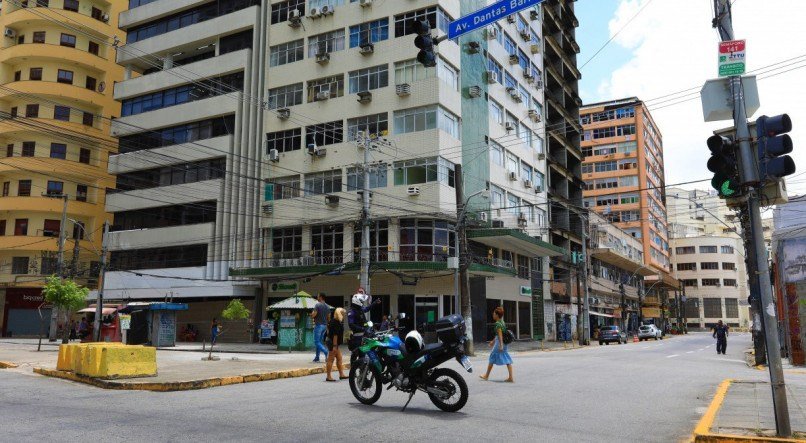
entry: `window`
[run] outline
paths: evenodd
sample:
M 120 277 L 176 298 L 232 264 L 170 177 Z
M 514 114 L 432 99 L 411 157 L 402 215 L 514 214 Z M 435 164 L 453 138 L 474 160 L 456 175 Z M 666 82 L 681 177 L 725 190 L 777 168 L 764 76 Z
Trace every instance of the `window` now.
M 378 220 L 373 222 L 370 231 L 370 260 L 374 262 L 377 261 L 388 261 L 389 251 L 388 245 L 389 239 L 389 235 L 388 221 L 384 220 Z M 355 253 L 353 257 L 354 262 L 358 260 L 360 254 L 361 240 L 362 235 L 361 230 L 354 230 L 353 241 L 353 245 Z
M 34 32 L 33 33 L 33 37 L 32 42 L 35 43 L 45 43 L 46 36 L 46 32 L 44 31 L 36 31 Z
M 234 132 L 234 114 L 224 116 L 150 131 L 120 138 L 120 153 L 133 152 L 145 149 L 155 148 L 208 139 L 221 136 L 230 135 Z
M 299 128 L 288 130 L 275 132 L 267 134 L 267 155 L 271 149 L 276 149 L 280 152 L 288 152 L 301 149 L 301 129 Z
M 15 71 L 14 76 L 14 81 L 20 81 L 21 79 L 21 71 Z
M 722 247 L 721 245 L 721 253 L 726 254 L 734 254 L 734 248 L 731 246 L 727 246 L 723 245 Z M 715 253 L 716 251 L 714 250 L 713 252 Z
M 616 129 L 616 135 L 620 136 L 635 135 L 635 133 L 636 129 L 634 123 L 629 125 L 618 126 L 614 129 Z
M 81 222 L 75 222 L 73 225 L 73 233 L 72 238 L 82 240 L 80 239 L 85 239 L 86 235 L 86 228 L 85 223 Z
M 388 132 L 388 113 L 381 113 L 372 115 L 350 119 L 347 120 L 347 138 L 349 141 L 353 141 L 357 140 L 358 133 L 362 132 L 370 137 L 383 135 Z
M 545 182 L 545 178 L 544 174 L 535 169 L 533 172 L 533 185 L 536 189 L 540 189 L 542 190 L 546 188 L 544 186 Z
M 54 119 L 64 121 L 70 121 L 70 108 L 66 106 L 54 105 Z
M 286 43 L 273 46 L 270 49 L 270 67 L 278 66 L 302 60 L 304 57 L 304 40 L 300 39 Z
M 308 81 L 307 92 L 307 102 L 310 103 L 323 99 L 319 97 L 319 93 L 325 93 L 329 99 L 330 98 L 340 97 L 344 95 L 344 78 L 343 74 Z
M 86 202 L 87 200 L 88 186 L 87 185 L 77 184 L 76 197 L 75 197 L 77 201 L 79 201 Z
M 110 255 L 110 268 L 122 271 L 140 269 L 150 269 L 171 268 L 204 266 L 207 262 L 207 244 L 195 245 L 176 246 L 159 248 L 113 251 Z
M 203 201 L 195 202 L 191 205 L 175 205 L 117 212 L 114 215 L 114 224 L 118 230 L 126 230 L 156 228 L 216 222 L 216 201 Z
M 60 39 L 60 45 L 62 46 L 73 47 L 73 49 L 76 45 L 76 37 L 73 35 L 62 33 Z
M 103 16 L 104 14 L 102 10 L 93 6 L 91 9 L 91 17 L 97 20 L 103 20 Z
M 703 253 L 717 253 L 717 246 L 700 246 L 698 251 L 702 254 Z
M 91 90 L 95 91 L 97 87 L 97 79 L 94 78 L 90 76 L 87 76 L 85 82 L 85 88 Z
M 297 258 L 302 249 L 302 228 L 298 227 L 292 227 L 294 228 L 271 229 L 272 245 L 272 258 Z
M 305 17 L 305 0 L 289 0 L 279 3 L 273 4 L 271 8 L 271 24 L 275 24 L 284 22 L 288 20 L 291 11 L 295 10 L 299 11 L 299 17 Z
M 35 154 L 35 142 L 23 142 L 21 155 L 24 157 L 33 157 Z
M 502 106 L 493 100 L 489 100 L 489 108 L 490 118 L 495 122 L 499 124 L 503 125 L 504 121 L 504 111 Z
M 26 197 L 31 195 L 32 180 L 20 180 L 18 183 L 18 190 L 17 195 L 22 197 Z
M 10 115 L 13 119 L 13 117 L 17 117 L 18 113 L 18 109 L 15 105 L 15 107 L 11 107 L 10 111 Z
M 689 246 L 685 247 L 676 247 L 675 249 L 675 253 L 679 255 L 688 254 L 692 254 L 696 253 L 695 247 L 693 246 Z
M 319 195 L 333 193 L 342 191 L 342 173 L 341 169 L 337 169 L 319 173 L 307 174 L 305 176 L 305 195 Z
M 738 299 L 734 298 L 724 298 L 725 308 L 725 316 L 728 318 L 739 318 L 738 303 Z
M 77 0 L 64 0 L 64 9 L 69 11 L 78 12 L 79 6 L 79 1 Z
M 58 237 L 60 234 L 60 228 L 61 224 L 59 219 L 45 219 L 44 222 L 43 232 L 43 236 L 48 237 Z
M 617 161 L 608 161 L 606 162 L 600 162 L 594 163 L 594 172 L 608 172 L 617 170 Z
M 6 234 L 6 220 L 0 220 L 0 236 L 5 236 Z
M 11 274 L 28 274 L 29 270 L 29 257 L 12 257 L 12 269 Z
M 531 182 L 532 173 L 532 169 L 529 165 L 525 163 L 521 163 L 521 177 L 525 180 L 530 180 Z
M 456 116 L 441 107 L 432 105 L 423 107 L 408 109 L 394 112 L 394 130 L 395 134 L 400 134 L 434 129 L 438 127 L 458 139 L 460 137 L 459 130 L 459 120 Z
M 518 157 L 508 151 L 506 154 L 506 168 L 508 172 L 518 174 L 519 170 L 519 165 L 520 161 Z
M 15 219 L 15 227 L 14 236 L 28 236 L 28 219 Z
M 350 36 L 350 48 L 361 46 L 368 43 L 375 43 L 389 39 L 389 23 L 388 18 L 384 18 L 375 21 L 352 26 L 349 28 Z
M 700 269 L 703 270 L 719 270 L 719 263 L 717 262 L 701 262 L 700 265 Z
M 303 102 L 303 82 L 271 89 L 268 92 L 268 104 L 270 109 L 286 108 L 304 103 Z
M 723 262 L 722 265 L 722 269 L 724 270 L 728 270 L 735 271 L 736 269 L 735 263 L 727 262 Z
M 689 297 L 686 301 L 684 306 L 685 316 L 690 319 L 698 319 L 700 315 L 699 310 L 699 299 L 691 297 Z
M 89 112 L 82 112 L 82 124 L 86 126 L 93 126 L 94 122 L 94 114 L 93 114 Z
M 698 285 L 698 280 L 696 279 L 683 279 L 681 281 L 685 287 L 697 287 Z
M 491 142 L 489 146 L 490 156 L 490 162 L 499 166 L 504 167 L 504 151 L 501 145 L 495 142 Z
M 521 212 L 520 207 L 520 201 L 518 197 L 511 193 L 507 193 L 507 206 L 506 210 L 508 213 L 516 215 Z
M 94 55 L 99 55 L 99 44 L 95 42 L 89 40 L 88 45 L 88 52 Z
M 677 270 L 680 271 L 695 271 L 697 270 L 696 265 L 696 263 L 678 263 L 677 266 Z
M 492 77 L 497 83 L 501 84 L 503 81 L 503 67 L 496 61 L 490 56 L 488 56 L 487 61 L 487 70 L 489 71 L 487 75 L 492 75 Z
M 448 185 L 454 187 L 454 164 L 440 157 L 430 157 L 396 162 L 393 164 L 395 185 L 408 185 L 432 182 L 440 182 Z
M 47 181 L 47 188 L 46 192 L 48 196 L 59 196 L 63 195 L 63 182 L 57 181 Z
M 218 0 L 214 2 L 208 2 L 200 6 L 154 20 L 140 26 L 134 28 L 130 28 L 127 33 L 127 43 L 131 43 L 149 38 L 199 23 L 256 5 L 260 4 L 260 0 Z M 141 0 L 141 5 L 145 1 Z
M 273 185 L 272 196 L 274 200 L 286 199 L 300 197 L 300 179 L 298 175 L 294 175 L 292 176 L 280 177 L 272 180 Z
M 395 84 L 411 83 L 433 77 L 436 75 L 436 68 L 426 68 L 416 60 L 409 60 L 395 63 Z
M 722 314 L 721 299 L 717 298 L 703 298 L 704 316 L 706 318 L 721 318 Z
M 345 49 L 344 48 L 345 38 L 344 29 L 340 29 L 334 31 L 309 37 L 308 42 L 308 57 L 311 58 L 321 54 L 331 53 Z
M 122 105 L 121 116 L 127 116 L 134 115 L 149 111 L 155 110 L 204 99 L 229 93 L 243 90 L 244 72 L 240 72 L 203 80 L 194 84 L 184 85 L 123 100 Z
M 335 224 L 331 225 L 315 226 L 311 227 L 311 246 L 314 258 L 316 264 L 343 263 L 343 247 L 344 243 L 343 234 L 343 224 Z
M 21 44 L 20 45 L 25 43 L 25 37 L 24 35 L 20 35 L 17 39 L 17 44 Z
M 50 158 L 66 159 L 66 154 L 67 148 L 66 144 L 58 143 L 51 143 L 50 152 Z
M 3 181 L 2 196 L 5 197 L 9 196 L 10 188 L 10 182 L 8 181 L 4 182 Z
M 455 229 L 453 224 L 445 221 L 416 219 L 400 219 L 400 261 L 423 261 L 444 262 L 449 257 L 455 256 Z
M 29 71 L 29 80 L 36 81 L 41 81 L 42 79 L 43 68 L 30 68 Z
M 224 158 L 214 158 L 216 159 L 205 160 L 150 169 L 118 174 L 116 180 L 116 189 L 121 190 L 147 189 L 156 187 L 190 183 L 223 178 L 226 168 L 226 162 Z
M 718 279 L 702 279 L 702 285 L 703 287 L 710 286 L 716 286 L 716 287 L 720 286 L 720 280 Z
M 519 278 L 528 279 L 530 276 L 530 260 L 528 257 L 518 254 L 517 257 L 517 274 Z
M 72 84 L 74 75 L 73 71 L 64 70 L 62 69 L 58 69 L 57 78 L 57 82 L 62 83 L 68 84 Z
M 723 285 L 726 287 L 737 287 L 737 280 L 735 279 L 723 279 Z
M 457 69 L 456 69 L 440 58 L 437 61 L 437 77 L 441 80 L 453 90 L 458 91 L 459 89 L 459 73 Z
M 349 93 L 354 94 L 363 91 L 367 91 L 388 86 L 389 82 L 388 75 L 389 77 L 388 66 L 384 64 L 379 66 L 353 71 L 349 73 Z
M 306 127 L 306 147 L 312 144 L 318 147 L 343 142 L 343 122 L 340 120 L 309 126 Z
M 370 169 L 369 174 L 369 188 L 374 188 L 387 187 L 387 179 L 388 165 L 384 164 L 380 164 L 375 168 Z M 348 168 L 347 173 L 347 191 L 362 190 L 364 185 L 364 178 L 363 171 L 355 168 Z
M 414 23 L 418 21 L 428 20 L 432 29 L 438 29 L 442 31 L 446 34 L 448 33 L 448 25 L 451 19 L 441 8 L 434 7 L 427 8 L 398 15 L 395 16 L 395 37 L 400 37 L 414 33 Z
M 31 118 L 38 118 L 39 116 L 39 105 L 37 104 L 30 104 L 26 105 L 26 117 Z

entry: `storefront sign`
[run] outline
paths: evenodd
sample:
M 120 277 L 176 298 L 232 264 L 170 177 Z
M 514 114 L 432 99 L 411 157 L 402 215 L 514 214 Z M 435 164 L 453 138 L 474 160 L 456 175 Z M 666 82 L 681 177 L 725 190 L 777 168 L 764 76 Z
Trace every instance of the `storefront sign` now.
M 273 283 L 269 285 L 268 292 L 298 292 L 298 282 L 279 282 L 277 283 Z
M 644 307 L 642 310 L 643 317 L 646 318 L 659 318 L 661 317 L 660 310 L 659 308 L 654 308 Z
M 532 288 L 529 286 L 520 286 L 520 295 L 523 296 L 531 297 L 532 293 Z
M 120 326 L 122 330 L 126 330 L 130 329 L 131 319 L 131 315 L 127 314 L 120 314 L 119 317 L 120 322 Z

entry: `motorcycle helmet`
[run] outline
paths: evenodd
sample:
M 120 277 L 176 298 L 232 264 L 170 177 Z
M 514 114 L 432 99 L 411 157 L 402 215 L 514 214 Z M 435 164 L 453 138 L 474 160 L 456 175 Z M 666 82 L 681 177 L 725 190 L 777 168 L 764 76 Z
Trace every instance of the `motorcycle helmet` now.
M 423 348 L 423 339 L 421 335 L 418 331 L 415 330 L 408 333 L 405 338 L 405 345 L 407 353 L 411 354 L 415 354 L 420 352 Z
M 363 307 L 368 307 L 370 304 L 370 300 L 369 296 L 362 292 L 361 292 L 354 294 L 352 297 L 352 304 Z

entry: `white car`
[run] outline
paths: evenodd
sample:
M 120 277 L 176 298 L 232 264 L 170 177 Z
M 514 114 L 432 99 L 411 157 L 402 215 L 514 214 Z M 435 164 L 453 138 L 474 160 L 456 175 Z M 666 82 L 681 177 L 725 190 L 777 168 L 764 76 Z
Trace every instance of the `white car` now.
M 663 338 L 661 330 L 654 325 L 650 324 L 651 325 L 643 325 L 639 327 L 638 337 L 640 341 L 652 339 L 658 340 Z

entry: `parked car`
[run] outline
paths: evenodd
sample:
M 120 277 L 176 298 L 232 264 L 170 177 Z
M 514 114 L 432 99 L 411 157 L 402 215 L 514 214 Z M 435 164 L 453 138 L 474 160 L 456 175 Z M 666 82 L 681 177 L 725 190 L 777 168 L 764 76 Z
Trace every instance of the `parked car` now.
M 627 343 L 627 339 L 625 334 L 621 332 L 620 328 L 617 326 L 603 326 L 600 331 L 598 340 L 600 345 L 605 344 L 609 345 L 612 341 L 618 344 L 624 343 L 625 344 Z
M 658 340 L 663 338 L 662 331 L 654 325 L 643 325 L 639 327 L 638 335 L 639 341 L 642 341 L 652 339 Z

